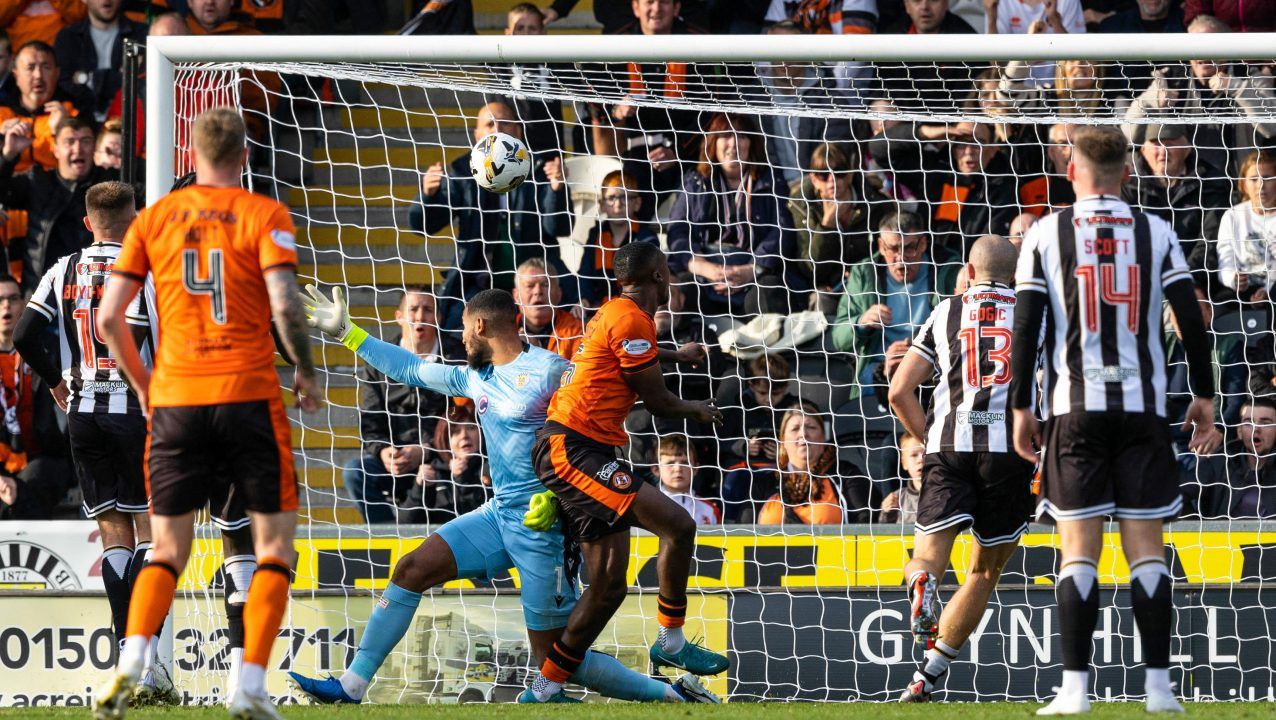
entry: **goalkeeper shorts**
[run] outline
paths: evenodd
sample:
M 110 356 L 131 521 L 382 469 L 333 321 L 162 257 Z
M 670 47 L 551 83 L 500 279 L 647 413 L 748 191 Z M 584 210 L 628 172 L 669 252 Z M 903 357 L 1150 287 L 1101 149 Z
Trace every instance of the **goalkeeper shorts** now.
M 475 510 L 447 522 L 436 531 L 453 552 L 459 579 L 494 580 L 506 577 L 512 567 L 518 570 L 522 606 L 527 629 L 538 631 L 564 628 L 577 600 L 576 586 L 565 570 L 564 553 L 564 538 L 557 524 L 548 531 L 538 532 L 523 526 L 523 516 L 527 509 L 527 500 L 520 503 L 502 503 L 492 500 Z

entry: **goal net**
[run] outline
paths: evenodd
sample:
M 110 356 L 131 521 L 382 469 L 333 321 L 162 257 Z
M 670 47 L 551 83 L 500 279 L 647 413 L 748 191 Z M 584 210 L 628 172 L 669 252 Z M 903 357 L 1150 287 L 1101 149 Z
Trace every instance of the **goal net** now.
M 454 352 L 463 300 L 487 286 L 517 289 L 529 340 L 567 353 L 593 309 L 617 292 L 609 272 L 614 243 L 649 238 L 667 248 L 675 281 L 670 307 L 656 319 L 663 343 L 704 342 L 709 354 L 699 365 L 665 365 L 669 385 L 685 397 L 717 400 L 727 419 L 719 428 L 631 414 L 625 456 L 641 477 L 669 484 L 700 519 L 688 633 L 731 655 L 733 669 L 710 685 L 731 700 L 893 700 L 922 652 L 910 639 L 902 569 L 912 549 L 916 452 L 884 401 L 887 377 L 935 302 L 964 283 L 964 253 L 983 234 L 1018 237 L 1033 221 L 1074 201 L 1065 173 L 1072 132 L 1084 125 L 1118 125 L 1131 142 L 1126 200 L 1173 223 L 1210 318 L 1225 447 L 1198 461 L 1177 435 L 1185 518 L 1167 527 L 1177 603 L 1172 676 L 1188 699 L 1273 699 L 1276 533 L 1257 519 L 1276 516 L 1270 461 L 1276 370 L 1270 297 L 1276 266 L 1276 129 L 1276 69 L 1261 36 L 981 38 L 824 38 L 776 34 L 748 38 L 387 38 L 153 39 L 148 61 L 148 202 L 188 169 L 189 127 L 198 111 L 226 102 L 242 108 L 250 126 L 250 185 L 289 204 L 297 225 L 302 281 L 348 288 L 355 321 L 375 335 L 433 355 Z M 294 598 L 274 669 L 338 674 L 350 660 L 372 606 L 396 562 L 440 522 L 483 501 L 488 470 L 464 445 L 473 414 L 370 377 L 345 347 L 313 337 L 328 404 L 319 413 L 292 414 L 295 455 L 304 491 Z M 454 582 L 430 594 L 369 692 L 373 702 L 509 701 L 530 678 L 516 575 Z M 1053 589 L 1059 543 L 1049 527 L 1033 525 L 943 691 L 948 700 L 1031 700 L 1049 697 L 1062 672 Z M 218 542 L 210 528 L 198 545 L 175 623 L 177 681 L 208 701 L 224 687 Z M 1111 533 L 1101 563 L 1104 609 L 1096 635 L 1095 690 L 1100 697 L 1131 698 L 1141 694 L 1141 659 L 1127 592 L 1128 568 Z M 655 538 L 634 533 L 630 597 L 596 647 L 641 670 L 655 632 Z M 468 176 L 468 152 L 478 135 L 495 129 L 522 137 L 536 161 L 526 185 L 505 197 L 483 193 Z M 1172 316 L 1164 324 L 1171 367 L 1169 423 L 1177 427 L 1189 397 Z M 422 461 L 391 477 L 380 451 L 388 445 L 423 447 Z M 941 597 L 965 577 L 974 542 L 960 540 Z M 275 671 L 271 691 L 288 692 Z

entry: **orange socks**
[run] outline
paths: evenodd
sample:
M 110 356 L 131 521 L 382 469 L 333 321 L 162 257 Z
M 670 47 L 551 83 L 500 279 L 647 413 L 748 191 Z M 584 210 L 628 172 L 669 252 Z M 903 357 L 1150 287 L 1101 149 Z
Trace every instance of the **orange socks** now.
M 135 581 L 130 601 L 126 636 L 144 636 L 148 639 L 158 634 L 162 624 L 172 604 L 178 578 L 178 571 L 167 563 L 152 561 L 142 568 Z
M 580 666 L 583 660 L 583 654 L 573 649 L 565 647 L 560 642 L 555 642 L 547 654 L 540 673 L 548 680 L 559 685 L 565 684 Z
M 276 558 L 265 557 L 261 559 L 251 581 L 243 614 L 245 638 L 244 643 L 244 662 L 264 667 L 268 664 L 273 643 L 278 633 L 288 603 L 291 578 L 290 569 L 287 564 Z
M 681 628 L 685 623 L 687 604 L 685 595 L 679 600 L 668 599 L 662 595 L 658 597 L 658 622 L 661 627 L 668 628 Z

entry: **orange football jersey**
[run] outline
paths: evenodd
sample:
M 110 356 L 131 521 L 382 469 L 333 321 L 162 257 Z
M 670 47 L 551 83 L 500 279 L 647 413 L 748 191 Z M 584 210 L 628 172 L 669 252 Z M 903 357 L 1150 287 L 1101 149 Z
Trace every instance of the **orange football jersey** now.
M 588 323 L 584 337 L 549 406 L 548 420 L 559 423 L 601 443 L 617 446 L 627 443 L 624 422 L 638 397 L 621 375 L 638 372 L 657 364 L 656 328 L 653 319 L 628 297 L 620 296 L 605 303 Z
M 154 407 L 231 403 L 279 397 L 280 385 L 274 366 L 275 350 L 271 332 L 272 317 L 264 275 L 274 268 L 295 268 L 297 260 L 293 222 L 285 205 L 243 189 L 194 185 L 171 193 L 140 213 L 129 230 L 113 271 L 138 280 L 153 273 L 159 322 L 159 338 L 149 402 Z

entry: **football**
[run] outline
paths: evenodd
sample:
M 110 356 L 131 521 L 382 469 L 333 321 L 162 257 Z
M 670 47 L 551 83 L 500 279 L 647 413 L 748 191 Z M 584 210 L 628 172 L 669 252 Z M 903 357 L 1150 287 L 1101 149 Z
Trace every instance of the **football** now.
M 507 193 L 522 184 L 530 174 L 532 167 L 531 156 L 523 142 L 519 139 L 504 133 L 494 133 L 479 140 L 471 150 L 470 163 L 472 175 L 480 187 L 495 193 Z

